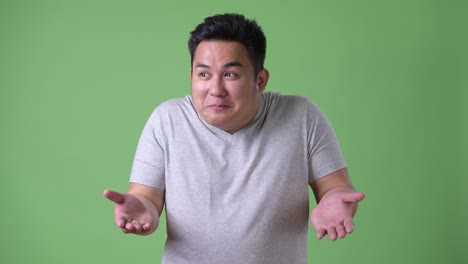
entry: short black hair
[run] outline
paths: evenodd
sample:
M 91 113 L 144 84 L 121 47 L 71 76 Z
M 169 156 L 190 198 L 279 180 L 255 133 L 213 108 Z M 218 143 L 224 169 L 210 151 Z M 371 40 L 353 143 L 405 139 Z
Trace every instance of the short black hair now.
M 264 68 L 264 64 L 266 53 L 266 39 L 262 29 L 261 28 L 254 19 L 246 19 L 243 15 L 232 13 L 220 14 L 205 18 L 203 23 L 199 24 L 190 34 L 188 45 L 191 57 L 191 64 L 193 62 L 195 51 L 200 43 L 205 40 L 221 40 L 238 42 L 244 45 L 247 51 L 254 68 L 255 74 Z

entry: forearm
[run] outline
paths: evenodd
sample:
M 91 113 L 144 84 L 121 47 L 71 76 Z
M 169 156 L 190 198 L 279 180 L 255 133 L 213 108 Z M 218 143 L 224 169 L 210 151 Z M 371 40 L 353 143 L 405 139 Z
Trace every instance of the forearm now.
M 347 169 L 345 168 L 340 170 L 339 170 L 332 173 L 319 179 L 311 184 L 311 187 L 315 196 L 316 202 L 318 203 L 326 197 L 331 195 L 335 193 L 351 193 L 356 191 L 348 176 Z M 357 209 L 357 202 L 352 204 L 353 212 L 353 216 Z
M 148 210 L 158 216 L 158 219 L 161 213 L 153 202 L 148 198 L 143 195 L 136 193 L 128 192 L 128 194 L 132 194 L 133 195 L 141 201 Z
M 150 216 L 150 218 L 147 218 L 146 222 L 150 224 L 149 229 L 143 234 L 149 234 L 155 231 L 159 224 L 160 214 L 161 216 L 164 204 L 165 190 L 134 183 L 131 183 L 127 194 L 131 195 L 140 201 L 145 210 Z
M 164 208 L 165 193 L 164 189 L 155 188 L 135 183 L 131 183 L 127 193 L 135 196 L 139 198 L 151 211 L 156 210 L 158 217 L 162 214 L 163 206 Z

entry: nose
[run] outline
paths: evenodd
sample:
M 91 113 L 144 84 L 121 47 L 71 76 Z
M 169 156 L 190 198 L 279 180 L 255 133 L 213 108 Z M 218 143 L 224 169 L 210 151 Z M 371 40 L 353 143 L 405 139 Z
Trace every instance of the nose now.
M 226 89 L 225 88 L 225 84 L 223 79 L 221 78 L 212 78 L 210 82 L 209 94 L 212 96 L 219 97 L 223 97 L 227 95 L 228 94 Z

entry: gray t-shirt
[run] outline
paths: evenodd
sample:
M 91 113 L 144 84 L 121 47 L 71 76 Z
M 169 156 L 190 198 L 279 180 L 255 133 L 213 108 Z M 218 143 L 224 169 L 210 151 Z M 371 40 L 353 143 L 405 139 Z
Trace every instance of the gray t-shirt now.
M 170 100 L 157 107 L 149 119 L 141 135 L 134 161 L 130 181 L 166 190 L 165 199 L 168 235 L 162 262 L 167 264 L 254 263 L 282 264 L 287 263 L 307 263 L 307 238 L 309 207 L 309 184 L 319 178 L 346 166 L 333 129 L 317 106 L 305 97 L 280 95 L 272 92 L 264 92 L 259 109 L 252 123 L 232 135 L 206 123 L 194 108 L 191 97 Z

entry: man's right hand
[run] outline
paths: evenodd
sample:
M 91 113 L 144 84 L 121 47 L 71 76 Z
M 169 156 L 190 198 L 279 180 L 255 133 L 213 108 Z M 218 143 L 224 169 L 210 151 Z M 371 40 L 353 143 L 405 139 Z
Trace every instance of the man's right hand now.
M 154 204 L 148 199 L 142 196 L 130 194 L 129 193 L 125 194 L 110 190 L 105 190 L 104 195 L 106 198 L 115 203 L 114 216 L 115 224 L 125 233 L 130 233 L 142 235 L 147 235 L 152 233 L 156 229 L 159 224 L 159 213 Z

